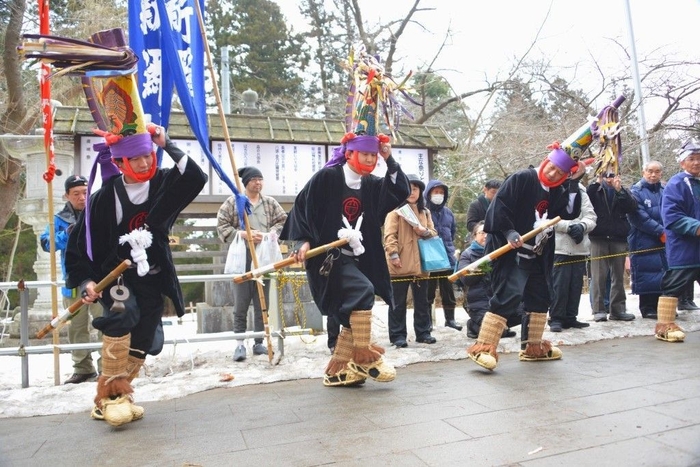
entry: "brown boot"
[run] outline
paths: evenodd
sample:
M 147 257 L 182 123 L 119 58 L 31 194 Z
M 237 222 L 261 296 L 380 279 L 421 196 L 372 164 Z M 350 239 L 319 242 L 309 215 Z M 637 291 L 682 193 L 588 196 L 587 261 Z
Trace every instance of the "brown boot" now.
M 657 310 L 657 323 L 655 329 L 655 338 L 668 342 L 683 342 L 685 337 L 683 330 L 675 324 L 675 320 L 678 302 L 678 298 L 674 297 L 661 296 L 658 301 Z
M 133 392 L 128 376 L 128 364 L 130 345 L 130 333 L 120 337 L 103 336 L 103 344 L 102 373 L 97 382 L 97 394 L 94 400 L 95 406 L 91 414 L 92 418 L 103 419 L 113 426 L 119 426 L 132 421 L 134 417 L 131 408 L 130 396 Z
M 525 328 L 523 334 L 523 343 L 526 347 L 520 351 L 519 356 L 520 361 L 544 361 L 562 359 L 562 353 L 560 349 L 552 345 L 550 341 L 542 339 L 542 337 L 547 320 L 547 313 L 539 313 L 534 312 L 526 314 L 523 318 L 523 327 Z
M 484 317 L 476 343 L 467 349 L 467 353 L 468 357 L 481 366 L 489 370 L 495 369 L 498 361 L 497 346 L 507 323 L 506 318 L 487 311 Z
M 143 365 L 145 360 L 131 355 L 129 355 L 128 360 L 127 370 L 129 383 L 131 383 L 138 375 Z M 133 421 L 143 418 L 144 414 L 144 407 L 133 404 L 133 395 L 130 395 L 129 397 L 131 405 L 131 409 L 133 416 Z
M 343 327 L 338 337 L 334 351 L 325 371 L 323 383 L 325 387 L 350 386 L 355 386 L 363 384 L 366 380 L 366 378 L 347 367 L 352 358 L 354 349 L 352 333 L 351 329 Z
M 353 359 L 348 363 L 348 367 L 362 376 L 371 378 L 379 382 L 386 382 L 393 381 L 396 375 L 396 371 L 394 367 L 383 359 L 384 349 L 375 344 L 371 344 L 371 322 L 372 314 L 371 310 L 360 310 L 351 312 L 350 321 L 353 344 Z

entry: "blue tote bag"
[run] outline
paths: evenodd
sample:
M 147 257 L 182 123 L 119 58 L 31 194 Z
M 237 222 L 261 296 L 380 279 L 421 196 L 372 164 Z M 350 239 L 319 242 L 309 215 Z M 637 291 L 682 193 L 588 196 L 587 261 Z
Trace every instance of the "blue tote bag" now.
M 438 235 L 427 239 L 418 239 L 418 244 L 420 255 L 421 268 L 423 272 L 432 272 L 448 270 L 452 270 L 443 241 Z

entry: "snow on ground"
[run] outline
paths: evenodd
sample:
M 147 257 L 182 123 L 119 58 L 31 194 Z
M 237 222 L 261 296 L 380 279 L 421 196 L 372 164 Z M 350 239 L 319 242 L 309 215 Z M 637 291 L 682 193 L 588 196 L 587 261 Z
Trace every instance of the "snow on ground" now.
M 252 340 L 247 340 L 248 358 L 243 362 L 234 362 L 232 357 L 236 341 L 230 340 L 166 345 L 160 356 L 148 356 L 142 375 L 133 382 L 136 403 L 172 399 L 215 388 L 239 386 L 305 378 L 321 378 L 330 355 L 325 335 L 309 336 L 288 336 L 284 341 L 284 354 L 275 365 L 270 364 L 267 356 L 252 356 Z M 29 358 L 29 388 L 21 388 L 21 358 L 13 356 L 0 356 L 0 418 L 86 412 L 91 409 L 97 383 L 91 382 L 75 385 L 54 385 L 54 356 L 50 354 L 31 354 Z M 416 344 L 412 328 L 412 309 L 408 314 L 408 348 L 397 349 L 389 344 L 387 328 L 387 306 L 379 303 L 374 307 L 373 334 L 376 342 L 387 348 L 385 358 L 396 366 L 400 378 L 400 368 L 418 362 L 466 359 L 466 349 L 474 340 L 466 338 L 466 329 L 461 332 L 443 326 L 444 318 L 441 308 L 436 310 L 436 325 L 432 335 L 438 340 L 436 344 Z M 572 329 L 559 333 L 545 332 L 545 337 L 562 348 L 566 359 L 566 346 L 579 345 L 598 340 L 639 336 L 649 336 L 650 346 L 658 342 L 652 337 L 656 320 L 642 319 L 638 310 L 638 296 L 627 294 L 627 310 L 637 316 L 633 322 L 610 321 L 601 323 L 593 322 L 588 295 L 582 295 L 579 320 L 591 322 L 590 328 L 578 330 Z M 181 324 L 174 318 L 165 318 L 169 325 L 164 326 L 166 339 L 196 336 L 196 324 L 193 315 L 187 315 Z M 680 311 L 677 323 L 687 332 L 700 330 L 700 312 Z M 518 337 L 500 340 L 499 352 L 507 353 L 519 351 L 519 327 L 515 327 Z M 69 352 L 59 355 L 61 381 L 65 381 L 73 371 Z M 457 321 L 463 324 L 469 319 L 463 308 L 459 307 L 456 313 Z M 272 337 L 273 345 L 277 352 L 277 339 Z

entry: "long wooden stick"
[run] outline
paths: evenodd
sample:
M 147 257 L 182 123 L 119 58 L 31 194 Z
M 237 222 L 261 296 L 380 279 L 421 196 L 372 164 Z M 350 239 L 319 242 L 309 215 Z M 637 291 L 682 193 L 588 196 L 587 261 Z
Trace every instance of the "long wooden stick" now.
M 194 0 L 194 2 L 208 66 L 210 73 L 212 84 L 225 141 L 236 185 L 238 191 L 242 193 L 241 182 L 236 165 L 233 149 L 231 142 L 222 102 L 213 65 L 209 43 L 206 36 L 205 26 L 199 0 Z M 258 282 L 257 289 L 262 315 L 267 346 L 269 363 L 273 364 L 273 351 L 269 324 L 267 304 L 265 298 L 264 287 L 262 283 Z M 243 215 L 247 236 L 248 248 L 251 253 L 253 267 L 257 269 L 259 265 L 255 251 L 252 232 L 247 214 L 244 209 Z
M 277 262 L 266 265 L 237 276 L 233 279 L 235 283 L 239 284 L 243 282 L 257 278 L 265 274 L 276 271 L 296 263 L 296 259 L 289 257 Z M 309 250 L 306 253 L 306 259 L 325 253 L 331 249 L 340 247 L 348 243 L 349 239 L 343 238 L 320 246 Z
M 454 282 L 460 277 L 476 272 L 483 264 L 491 262 L 514 248 L 508 243 L 487 255 L 450 275 L 447 280 Z M 535 229 L 521 236 L 522 242 L 524 243 L 546 229 L 556 224 L 562 219 L 559 216 L 547 221 Z
M 76 314 L 84 305 L 81 298 L 79 298 L 57 316 L 48 324 L 36 334 L 36 338 L 40 339 L 53 330 L 58 328 L 72 316 Z M 126 259 L 114 269 L 108 273 L 106 277 L 96 284 L 94 289 L 96 293 L 103 290 L 113 282 L 117 280 L 120 275 L 131 265 L 131 261 Z

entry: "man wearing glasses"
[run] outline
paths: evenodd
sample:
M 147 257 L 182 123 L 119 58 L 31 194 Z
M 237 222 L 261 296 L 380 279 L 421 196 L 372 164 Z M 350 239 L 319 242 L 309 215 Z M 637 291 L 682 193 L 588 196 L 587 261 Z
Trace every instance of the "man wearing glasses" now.
M 626 312 L 626 293 L 624 287 L 625 260 L 628 250 L 627 238 L 630 226 L 626 216 L 637 211 L 637 202 L 623 186 L 620 175 L 609 171 L 588 186 L 587 191 L 597 217 L 596 227 L 589 233 L 591 244 L 591 290 L 593 315 L 596 322 L 608 321 L 608 314 L 610 320 L 630 321 L 635 319 L 634 315 Z M 609 310 L 604 306 L 604 298 L 608 273 L 611 280 Z
M 253 238 L 253 242 L 256 246 L 262 242 L 265 235 L 272 234 L 276 241 L 288 215 L 274 197 L 262 195 L 263 183 L 263 174 L 258 168 L 251 166 L 239 168 L 238 173 L 244 186 L 245 194 L 251 204 L 251 211 L 247 217 Z M 245 333 L 247 329 L 247 318 L 249 306 L 253 302 L 254 314 L 253 325 L 254 331 L 259 332 L 264 330 L 264 324 L 262 314 L 262 308 L 255 281 L 249 281 L 241 284 L 234 284 L 234 316 L 233 329 L 235 333 Z M 251 270 L 252 258 L 251 253 L 247 248 L 248 237 L 246 227 L 241 224 L 236 205 L 234 196 L 230 196 L 220 207 L 217 216 L 217 231 L 220 240 L 225 243 L 231 243 L 238 234 L 246 243 L 246 271 Z M 235 362 L 245 361 L 247 355 L 244 339 L 238 339 L 233 357 Z M 254 338 L 253 355 L 267 355 L 268 351 L 261 338 Z M 264 280 L 264 300 L 268 303 L 270 280 Z

